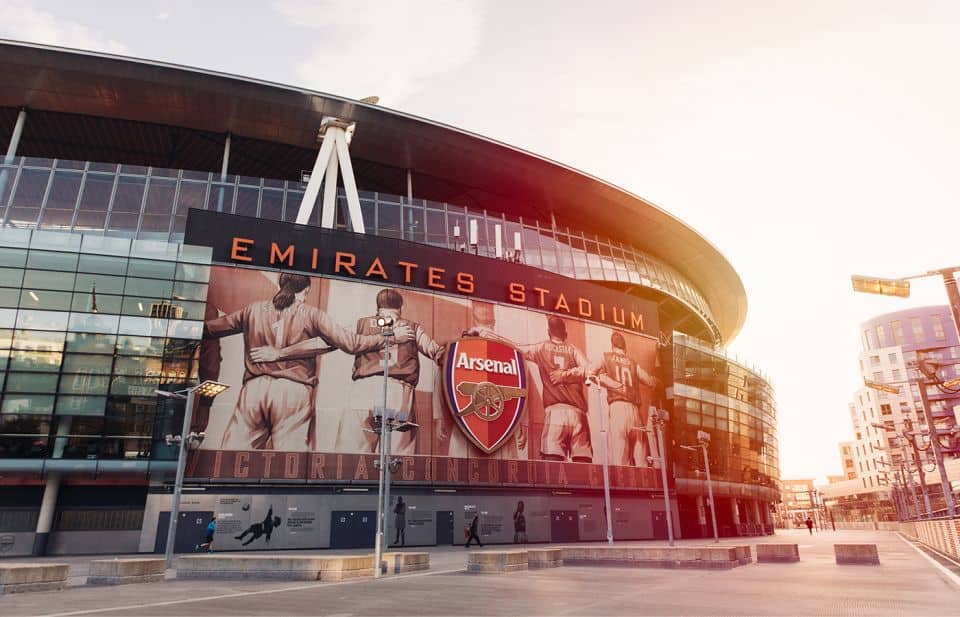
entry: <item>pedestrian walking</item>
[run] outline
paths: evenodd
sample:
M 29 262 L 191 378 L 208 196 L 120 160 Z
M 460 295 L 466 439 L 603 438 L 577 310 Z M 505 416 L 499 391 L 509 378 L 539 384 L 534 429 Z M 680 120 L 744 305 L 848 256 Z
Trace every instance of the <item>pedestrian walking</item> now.
M 405 546 L 405 520 L 406 504 L 400 495 L 394 509 L 395 518 L 396 538 L 394 544 L 395 545 Z
M 476 539 L 478 545 L 481 547 L 483 546 L 478 534 L 479 516 L 475 515 L 469 527 L 467 534 L 467 541 L 465 544 L 465 548 L 469 548 L 473 540 Z
M 807 528 L 811 536 L 812 534 L 814 523 L 814 521 L 808 516 L 805 522 Z

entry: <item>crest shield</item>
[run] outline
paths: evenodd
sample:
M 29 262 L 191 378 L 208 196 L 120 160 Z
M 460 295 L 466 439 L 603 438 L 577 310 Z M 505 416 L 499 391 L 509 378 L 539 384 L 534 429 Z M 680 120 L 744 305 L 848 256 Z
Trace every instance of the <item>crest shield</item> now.
M 443 384 L 444 396 L 455 423 L 470 441 L 488 455 L 493 453 L 507 441 L 518 426 L 527 400 L 528 378 L 522 354 L 512 346 L 500 341 L 469 337 L 449 343 L 444 361 Z

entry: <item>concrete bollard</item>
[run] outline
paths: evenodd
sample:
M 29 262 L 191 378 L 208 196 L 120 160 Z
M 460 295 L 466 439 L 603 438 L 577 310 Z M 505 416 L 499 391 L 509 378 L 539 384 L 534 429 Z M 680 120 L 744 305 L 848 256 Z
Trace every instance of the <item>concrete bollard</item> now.
M 835 557 L 837 565 L 880 565 L 877 546 L 876 544 L 834 544 Z
M 87 585 L 111 585 L 135 583 L 155 582 L 164 581 L 166 567 L 164 558 L 132 558 L 130 559 L 95 560 L 90 563 L 87 579 Z
M 470 552 L 468 556 L 467 571 L 473 573 L 502 573 L 528 569 L 528 559 L 526 550 L 507 550 L 503 551 L 478 551 Z
M 59 591 L 66 587 L 69 565 L 61 563 L 27 564 L 14 564 L 0 564 L 0 594 L 28 592 L 33 591 Z
M 776 543 L 769 543 L 767 544 L 757 544 L 757 563 L 792 563 L 800 561 L 798 544 Z

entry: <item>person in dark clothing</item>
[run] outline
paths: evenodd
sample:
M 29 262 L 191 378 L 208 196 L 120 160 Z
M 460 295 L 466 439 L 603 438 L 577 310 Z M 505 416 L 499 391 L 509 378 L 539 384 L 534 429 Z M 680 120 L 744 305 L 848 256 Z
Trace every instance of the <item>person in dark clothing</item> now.
M 808 516 L 805 522 L 807 528 L 811 536 L 812 534 L 814 523 L 814 521 Z
M 475 515 L 471 523 L 469 528 L 467 541 L 464 548 L 469 548 L 473 540 L 476 539 L 478 545 L 481 547 L 483 546 L 478 534 L 479 516 Z
M 524 502 L 520 499 L 517 504 L 517 508 L 513 516 L 515 532 L 514 539 L 514 543 L 527 543 L 526 523 L 524 511 Z
M 273 529 L 281 524 L 281 518 L 273 515 L 272 505 L 263 521 L 251 525 L 241 534 L 234 538 L 242 541 L 246 535 L 251 535 L 250 539 L 242 543 L 244 547 L 264 535 L 267 543 L 269 543 Z
M 212 552 L 213 548 L 214 535 L 216 528 L 216 521 L 215 517 L 210 519 L 207 525 L 205 542 L 201 544 L 196 545 L 195 550 L 198 552 L 203 551 Z
M 405 546 L 405 520 L 406 504 L 400 495 L 394 509 L 395 518 L 396 538 L 394 544 L 396 545 Z

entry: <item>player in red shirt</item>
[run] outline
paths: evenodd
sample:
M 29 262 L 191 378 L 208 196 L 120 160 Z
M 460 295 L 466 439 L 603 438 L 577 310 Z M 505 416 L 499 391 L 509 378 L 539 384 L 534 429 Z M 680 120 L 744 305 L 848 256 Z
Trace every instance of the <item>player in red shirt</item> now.
M 303 303 L 311 280 L 307 276 L 284 272 L 279 277 L 279 290 L 271 300 L 253 303 L 236 312 L 206 321 L 204 334 L 205 338 L 218 338 L 239 333 L 243 334 L 245 351 L 243 384 L 236 407 L 223 435 L 221 448 L 229 450 L 267 449 L 286 451 L 302 451 L 315 449 L 315 431 L 314 386 L 316 382 L 316 353 L 279 358 L 278 349 L 312 339 L 322 340 L 329 350 L 340 349 L 349 353 L 360 353 L 383 348 L 382 336 L 365 336 L 352 333 L 331 321 L 324 311 Z M 408 340 L 412 333 L 405 329 L 397 333 L 397 343 Z
M 604 353 L 602 363 L 591 372 L 596 375 L 601 385 L 606 388 L 609 418 L 609 434 L 613 464 L 629 466 L 637 466 L 634 451 L 638 441 L 641 445 L 641 461 L 646 465 L 648 452 L 646 440 L 641 438 L 639 431 L 647 425 L 646 408 L 642 400 L 640 384 L 655 388 L 656 380 L 651 376 L 634 360 L 627 355 L 625 338 L 620 332 L 613 332 L 611 336 L 612 351 Z
M 588 368 L 588 363 L 583 353 L 575 346 L 566 342 L 567 334 L 565 322 L 559 317 L 551 316 L 547 319 L 549 339 L 540 343 L 518 347 L 522 352 L 525 359 L 533 361 L 539 369 L 543 390 L 543 403 L 545 410 L 545 425 L 541 440 L 541 454 L 545 459 L 562 461 L 568 458 L 575 462 L 592 462 L 593 454 L 587 414 L 587 403 L 584 393 L 584 381 Z

